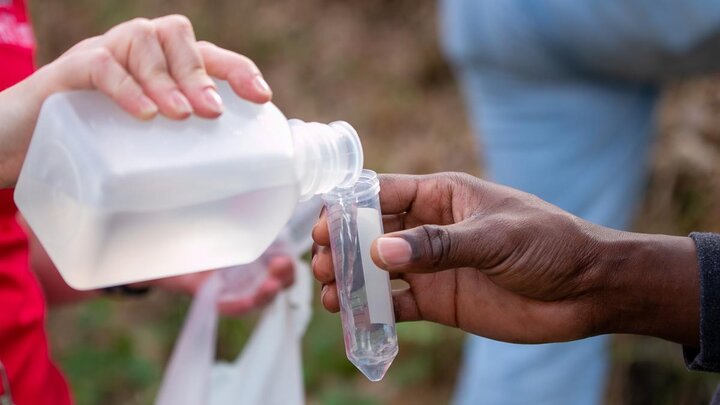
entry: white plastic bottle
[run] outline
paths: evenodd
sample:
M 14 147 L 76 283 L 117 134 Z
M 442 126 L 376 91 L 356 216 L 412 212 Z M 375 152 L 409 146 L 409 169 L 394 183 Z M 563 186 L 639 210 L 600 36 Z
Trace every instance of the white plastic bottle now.
M 290 216 L 297 201 L 357 181 L 363 166 L 362 147 L 355 131 L 348 123 L 338 122 L 327 125 L 286 119 L 272 103 L 257 105 L 238 98 L 226 82 L 218 82 L 218 90 L 227 108 L 220 118 L 212 120 L 193 117 L 179 122 L 160 117 L 144 122 L 132 118 L 99 92 L 85 91 L 63 93 L 52 96 L 44 103 L 15 192 L 15 202 L 67 283 L 78 290 L 140 281 L 247 263 L 256 259 L 271 244 Z

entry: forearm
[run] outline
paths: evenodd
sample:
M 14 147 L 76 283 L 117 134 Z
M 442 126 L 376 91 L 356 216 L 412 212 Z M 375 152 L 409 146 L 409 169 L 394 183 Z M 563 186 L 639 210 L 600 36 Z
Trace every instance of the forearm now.
M 45 263 L 34 262 L 32 268 L 42 288 L 44 295 L 49 306 L 55 306 L 69 304 L 97 297 L 101 294 L 95 290 L 87 291 L 79 291 L 74 289 L 67 285 L 60 275 L 57 270 L 47 258 Z
M 48 88 L 47 71 L 41 69 L 26 79 L 0 93 L 0 146 L 0 189 L 14 186 L 25 156 L 40 109 L 44 100 L 54 89 Z
M 694 242 L 688 237 L 681 237 L 620 232 L 616 232 L 600 243 L 603 256 L 599 261 L 597 272 L 601 287 L 596 306 L 597 333 L 627 333 L 653 336 L 690 346 L 697 347 L 699 343 L 700 289 L 697 255 Z

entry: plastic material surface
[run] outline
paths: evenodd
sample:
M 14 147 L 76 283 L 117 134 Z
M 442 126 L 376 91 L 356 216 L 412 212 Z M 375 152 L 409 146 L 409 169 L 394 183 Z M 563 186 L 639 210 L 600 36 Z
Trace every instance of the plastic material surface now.
M 365 169 L 354 186 L 337 188 L 323 196 L 327 210 L 333 260 L 338 291 L 346 353 L 349 360 L 371 381 L 380 381 L 399 352 L 392 301 L 389 277 L 388 273 L 379 269 L 370 258 L 370 248 L 372 241 L 383 234 L 382 219 L 378 197 L 379 185 L 376 173 Z
M 321 207 L 321 200 L 317 198 L 300 203 L 288 224 L 275 242 L 257 261 L 237 268 L 225 269 L 214 274 L 202 287 L 192 304 L 171 357 L 155 405 L 195 405 L 199 404 L 222 405 L 265 405 L 269 404 L 298 405 L 304 403 L 301 355 L 301 340 L 311 316 L 311 288 L 310 269 L 299 257 L 311 247 L 310 233 Z M 231 363 L 215 362 L 216 334 L 218 317 L 217 302 L 226 294 L 244 295 L 254 291 L 245 284 L 228 283 L 228 274 L 251 274 L 263 279 L 266 273 L 266 261 L 274 255 L 285 255 L 294 258 L 296 277 L 295 284 L 289 289 L 279 294 L 264 312 L 251 338 L 235 361 Z
M 357 134 L 347 123 L 319 124 L 293 120 L 294 136 L 282 113 L 271 103 L 259 105 L 239 99 L 225 82 L 218 82 L 218 89 L 227 109 L 220 118 L 213 120 L 191 117 L 181 122 L 160 117 L 143 123 L 125 113 L 103 94 L 92 91 L 67 92 L 51 96 L 43 106 L 15 192 L 16 203 L 67 283 L 79 290 L 158 278 L 252 262 L 271 244 L 287 221 L 297 201 L 328 191 L 338 185 L 356 181 L 362 166 L 362 152 Z

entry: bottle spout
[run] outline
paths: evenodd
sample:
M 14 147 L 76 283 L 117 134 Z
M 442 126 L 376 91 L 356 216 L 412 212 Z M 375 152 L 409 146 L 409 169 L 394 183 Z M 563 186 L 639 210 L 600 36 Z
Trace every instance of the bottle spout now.
M 354 184 L 360 176 L 363 166 L 363 155 L 362 146 L 357 132 L 348 122 L 338 121 L 328 124 L 324 124 L 313 122 L 307 123 L 297 119 L 293 119 L 288 121 L 292 130 L 296 156 L 295 163 L 300 182 L 300 194 L 302 200 L 306 200 L 315 195 L 325 193 L 337 187 L 349 186 Z

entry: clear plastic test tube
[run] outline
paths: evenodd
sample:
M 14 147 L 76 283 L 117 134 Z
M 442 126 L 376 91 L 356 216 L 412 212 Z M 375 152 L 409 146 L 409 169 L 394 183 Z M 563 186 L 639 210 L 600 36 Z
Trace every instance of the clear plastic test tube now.
M 383 378 L 398 352 L 398 345 L 389 276 L 387 272 L 381 270 L 375 265 L 370 256 L 370 248 L 372 241 L 383 234 L 382 218 L 379 201 L 379 183 L 376 173 L 370 170 L 364 170 L 355 185 L 348 187 L 339 187 L 323 195 L 326 206 L 332 253 L 339 298 L 342 325 L 347 357 L 370 381 L 378 381 Z

